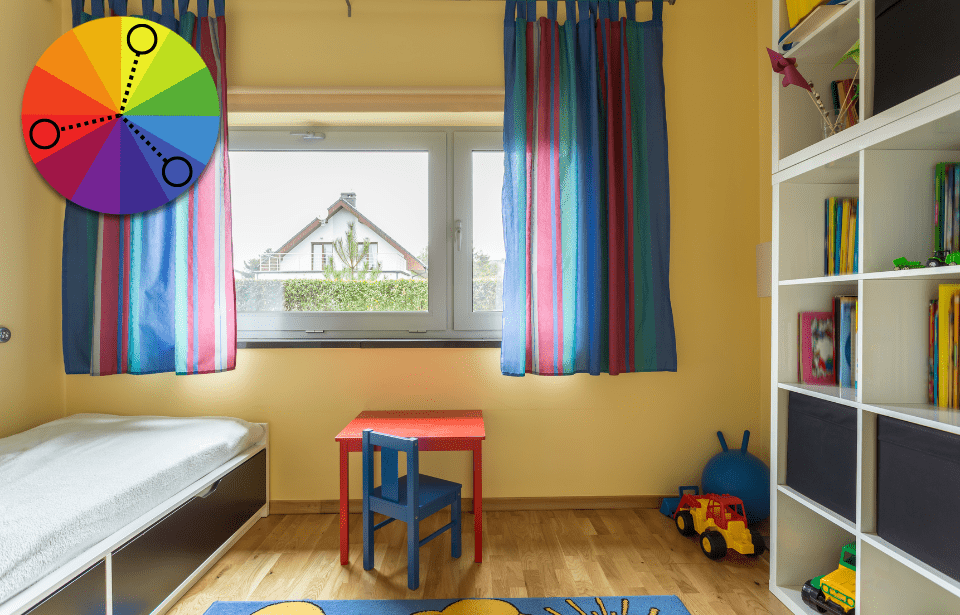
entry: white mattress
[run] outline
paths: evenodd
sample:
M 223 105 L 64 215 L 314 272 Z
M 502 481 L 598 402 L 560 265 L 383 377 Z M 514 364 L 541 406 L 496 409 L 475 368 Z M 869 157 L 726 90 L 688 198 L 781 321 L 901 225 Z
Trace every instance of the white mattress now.
M 80 414 L 48 423 L 17 435 L 0 439 L 0 603 L 1 603 L 212 471 L 263 438 L 263 427 L 237 419 L 214 417 L 195 418 L 127 417 L 98 414 Z

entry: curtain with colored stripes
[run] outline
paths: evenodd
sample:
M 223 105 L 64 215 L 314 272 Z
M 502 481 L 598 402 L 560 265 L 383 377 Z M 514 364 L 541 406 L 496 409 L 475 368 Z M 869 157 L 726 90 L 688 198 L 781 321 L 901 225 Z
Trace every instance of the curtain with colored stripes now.
M 161 12 L 153 11 L 154 0 L 143 0 L 143 17 L 176 31 L 195 47 L 212 74 L 221 101 L 220 134 L 212 158 L 196 182 L 173 202 L 142 214 L 126 215 L 98 214 L 67 201 L 64 224 L 62 262 L 62 342 L 66 373 L 99 375 L 174 372 L 181 374 L 209 373 L 234 369 L 236 354 L 236 323 L 227 132 L 224 0 L 214 0 L 214 16 L 209 15 L 209 0 L 197 1 L 197 15 L 187 11 L 190 0 L 179 0 L 179 21 L 175 14 L 174 0 L 162 0 Z M 105 16 L 103 0 L 91 0 L 91 13 L 84 12 L 84 0 L 72 0 L 73 26 Z M 109 0 L 112 15 L 126 15 L 126 0 Z
M 558 2 L 548 1 L 548 16 L 537 19 L 535 1 L 507 1 L 504 36 L 505 78 L 503 220 L 506 252 L 501 369 L 505 375 L 677 371 L 676 345 L 669 287 L 670 220 L 666 122 L 662 60 L 662 0 L 654 0 L 652 21 L 637 22 L 635 0 L 624 2 L 626 17 L 619 17 L 620 2 L 566 0 L 566 23 L 557 22 Z

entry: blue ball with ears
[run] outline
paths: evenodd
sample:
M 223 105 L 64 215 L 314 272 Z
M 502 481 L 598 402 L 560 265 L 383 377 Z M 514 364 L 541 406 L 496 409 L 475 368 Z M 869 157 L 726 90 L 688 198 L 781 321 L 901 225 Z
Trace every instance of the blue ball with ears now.
M 757 457 L 747 452 L 750 432 L 745 430 L 740 450 L 729 450 L 722 433 L 718 431 L 717 435 L 721 445 L 722 451 L 711 458 L 704 467 L 701 482 L 704 493 L 728 494 L 738 497 L 743 501 L 745 512 L 750 525 L 768 518 L 770 513 L 770 470 L 767 464 Z

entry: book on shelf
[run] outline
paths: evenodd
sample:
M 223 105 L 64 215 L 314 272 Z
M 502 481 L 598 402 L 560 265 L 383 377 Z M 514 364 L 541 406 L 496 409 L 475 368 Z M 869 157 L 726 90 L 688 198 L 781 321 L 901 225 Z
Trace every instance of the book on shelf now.
M 934 231 L 934 250 L 952 252 L 960 250 L 960 163 L 952 162 L 944 162 L 936 165 L 935 176 Z
M 850 274 L 859 272 L 858 242 L 859 218 L 858 214 L 859 204 L 858 198 L 830 197 L 824 201 L 824 276 Z
M 839 297 L 838 329 L 839 333 L 837 337 L 839 350 L 834 361 L 837 366 L 837 384 L 842 387 L 854 387 L 855 381 L 853 369 L 855 365 L 854 359 L 855 351 L 853 318 L 855 314 L 856 297 Z
M 832 312 L 801 312 L 799 316 L 799 345 L 798 378 L 800 383 L 807 384 L 830 385 L 835 384 L 835 364 L 834 357 L 835 347 L 834 320 Z
M 937 386 L 938 380 L 937 376 L 938 350 L 937 340 L 938 300 L 934 299 L 929 302 L 928 313 L 928 403 L 936 405 L 937 401 Z
M 845 79 L 831 82 L 831 92 L 834 104 L 834 118 L 837 130 L 843 130 L 857 124 L 859 120 L 858 104 L 859 90 L 859 80 Z
M 945 407 L 960 408 L 960 353 L 958 353 L 958 341 L 960 341 L 960 284 L 940 284 L 938 290 L 938 298 L 935 310 L 937 315 L 937 324 L 933 342 L 936 347 L 937 364 L 934 387 L 937 392 L 936 404 Z

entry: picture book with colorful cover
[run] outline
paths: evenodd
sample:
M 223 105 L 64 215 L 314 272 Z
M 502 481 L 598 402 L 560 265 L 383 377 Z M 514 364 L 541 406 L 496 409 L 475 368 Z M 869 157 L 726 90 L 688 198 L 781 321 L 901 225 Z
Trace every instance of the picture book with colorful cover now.
M 835 360 L 837 367 L 837 384 L 842 387 L 854 387 L 852 365 L 853 315 L 856 298 L 842 297 L 840 301 L 839 330 L 839 353 Z
M 830 385 L 835 384 L 834 357 L 834 345 L 835 341 L 833 316 L 832 312 L 803 312 L 799 314 L 800 360 L 799 370 L 800 383 L 807 384 Z

